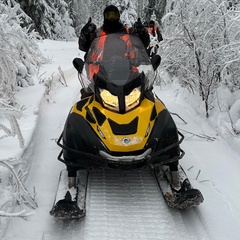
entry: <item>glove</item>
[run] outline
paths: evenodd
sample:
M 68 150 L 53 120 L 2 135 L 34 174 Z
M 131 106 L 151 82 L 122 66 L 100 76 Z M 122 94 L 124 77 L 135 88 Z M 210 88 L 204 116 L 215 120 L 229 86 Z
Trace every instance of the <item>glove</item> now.
M 85 35 L 90 35 L 90 34 L 95 32 L 96 30 L 96 26 L 95 24 L 91 22 L 91 17 L 90 17 L 86 25 L 83 27 L 81 32 Z

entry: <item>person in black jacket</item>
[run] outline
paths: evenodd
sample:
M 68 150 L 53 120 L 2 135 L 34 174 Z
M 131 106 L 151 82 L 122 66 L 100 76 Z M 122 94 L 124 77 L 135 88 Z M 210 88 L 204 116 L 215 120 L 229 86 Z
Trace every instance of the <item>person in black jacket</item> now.
M 120 14 L 118 8 L 113 5 L 110 5 L 105 8 L 103 15 L 104 15 L 104 20 L 103 24 L 99 30 L 94 23 L 93 24 L 90 17 L 88 21 L 88 22 L 81 30 L 78 42 L 79 46 L 79 49 L 85 52 L 86 52 L 84 58 L 86 61 L 86 56 L 92 43 L 94 39 L 104 34 L 117 33 L 130 34 L 135 35 L 139 37 L 143 43 L 144 47 L 147 48 L 150 42 L 150 38 L 146 27 L 144 27 L 139 18 L 133 27 L 129 29 L 124 26 L 120 20 Z M 88 96 L 92 94 L 92 92 L 88 89 L 83 88 L 79 91 L 81 92 L 81 97 L 83 98 Z
M 161 42 L 159 41 L 163 41 L 163 38 L 161 33 L 158 27 L 152 19 L 149 23 L 148 28 L 148 33 L 154 36 L 154 37 L 156 36 L 158 41 Z
M 104 15 L 104 21 L 102 26 L 98 31 L 95 24 L 91 22 L 91 18 L 89 18 L 89 20 L 87 24 L 83 27 L 80 34 L 78 43 L 79 45 L 79 49 L 85 52 L 88 52 L 89 48 L 90 48 L 91 44 L 96 37 L 100 36 L 100 35 L 103 30 L 106 34 L 113 33 L 127 33 L 135 35 L 139 37 L 143 43 L 146 49 L 147 48 L 150 42 L 150 38 L 147 30 L 146 27 L 144 27 L 139 18 L 132 28 L 128 29 L 124 26 L 120 20 L 120 14 L 118 8 L 113 5 L 110 5 L 105 8 L 103 15 Z

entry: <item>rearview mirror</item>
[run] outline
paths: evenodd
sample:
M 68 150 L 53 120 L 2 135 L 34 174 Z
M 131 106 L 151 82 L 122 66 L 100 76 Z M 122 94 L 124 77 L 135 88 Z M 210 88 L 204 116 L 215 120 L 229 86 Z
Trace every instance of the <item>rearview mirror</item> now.
M 84 63 L 84 61 L 80 58 L 75 58 L 73 61 L 73 65 L 77 71 L 81 74 L 83 69 Z

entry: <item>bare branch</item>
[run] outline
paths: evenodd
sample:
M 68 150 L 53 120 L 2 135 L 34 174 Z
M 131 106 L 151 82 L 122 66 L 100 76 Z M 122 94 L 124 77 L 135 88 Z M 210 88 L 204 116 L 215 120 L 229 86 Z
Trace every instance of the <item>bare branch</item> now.
M 67 83 L 65 78 L 64 73 L 59 65 L 58 70 L 63 80 L 63 82 L 62 82 L 60 77 L 59 81 L 60 81 L 62 85 L 67 86 Z
M 10 218 L 15 217 L 19 217 L 25 219 L 30 216 L 34 214 L 35 213 L 26 213 L 26 210 L 22 210 L 22 211 L 15 213 L 7 213 L 3 211 L 0 211 L 0 217 L 12 217 Z
M 214 137 L 209 136 L 204 133 L 202 134 L 198 134 L 194 133 L 181 129 L 179 129 L 180 131 L 187 134 L 191 134 L 193 138 L 194 136 L 199 138 L 206 139 L 208 141 L 213 141 L 217 139 Z
M 31 196 L 25 187 L 23 183 L 15 171 L 13 166 L 9 164 L 9 160 L 0 160 L 0 164 L 4 166 L 10 170 L 13 175 L 15 179 L 17 191 L 17 200 L 19 203 L 24 202 L 26 205 L 26 203 L 32 207 L 33 209 L 37 208 L 37 204 L 33 198 Z
M 182 120 L 184 124 L 188 124 L 187 123 L 184 119 L 180 117 L 181 116 L 176 113 L 171 112 L 169 113 L 178 117 L 178 118 Z

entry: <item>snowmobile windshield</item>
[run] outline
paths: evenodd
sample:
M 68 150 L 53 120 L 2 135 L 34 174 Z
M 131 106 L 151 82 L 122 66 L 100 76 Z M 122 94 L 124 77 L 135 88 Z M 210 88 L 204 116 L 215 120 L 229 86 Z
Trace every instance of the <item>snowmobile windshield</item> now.
M 154 76 L 154 71 L 149 58 L 145 49 L 141 41 L 138 37 L 131 35 L 127 34 L 113 33 L 115 34 L 102 35 L 94 40 L 87 55 L 85 63 L 85 73 L 89 81 L 89 83 L 99 79 L 103 80 L 116 86 L 120 86 L 129 85 L 133 81 L 134 81 L 141 76 L 142 79 L 144 75 L 144 90 L 150 89 L 153 84 Z M 92 82 L 90 86 L 91 88 Z

